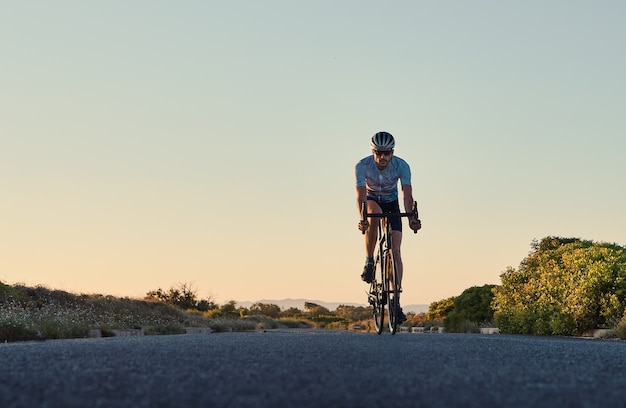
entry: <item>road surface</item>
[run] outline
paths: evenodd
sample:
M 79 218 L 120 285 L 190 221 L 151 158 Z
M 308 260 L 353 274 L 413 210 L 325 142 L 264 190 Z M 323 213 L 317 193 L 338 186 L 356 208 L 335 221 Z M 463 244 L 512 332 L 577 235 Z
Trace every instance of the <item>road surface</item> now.
M 626 407 L 626 342 L 589 339 L 497 335 L 431 334 L 401 333 L 395 336 L 343 331 L 308 330 L 274 330 L 256 333 L 234 333 L 87 339 L 0 344 L 0 407 L 298 407 L 413 407 L 430 406 L 453 407 Z

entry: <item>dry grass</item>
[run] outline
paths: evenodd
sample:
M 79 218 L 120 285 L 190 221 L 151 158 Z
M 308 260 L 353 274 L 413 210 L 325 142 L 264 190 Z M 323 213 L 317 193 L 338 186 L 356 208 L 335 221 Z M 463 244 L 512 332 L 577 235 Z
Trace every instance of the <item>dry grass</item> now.
M 9 286 L 0 282 L 0 342 L 14 341 L 88 337 L 90 330 L 100 329 L 103 335 L 111 335 L 115 329 L 143 329 L 145 334 L 172 334 L 185 333 L 185 327 L 208 327 L 215 331 L 240 331 L 255 330 L 270 325 L 270 322 L 251 319 L 241 319 L 237 320 L 220 318 L 212 319 L 201 314 L 187 312 L 173 306 L 160 302 L 100 295 L 77 295 L 58 290 L 53 290 L 40 286 L 32 288 L 21 285 Z

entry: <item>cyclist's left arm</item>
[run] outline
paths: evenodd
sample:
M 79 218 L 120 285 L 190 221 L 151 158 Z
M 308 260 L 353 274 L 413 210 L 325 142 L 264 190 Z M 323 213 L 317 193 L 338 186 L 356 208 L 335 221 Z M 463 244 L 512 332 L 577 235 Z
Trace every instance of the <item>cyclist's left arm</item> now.
M 402 185 L 403 200 L 404 204 L 405 212 L 412 212 L 413 208 L 413 204 L 414 200 L 412 194 L 412 187 L 410 184 L 409 184 Z
M 413 206 L 414 200 L 412 194 L 412 186 L 409 184 L 403 184 L 402 187 L 403 198 L 404 204 L 405 212 L 413 212 Z M 421 224 L 420 220 L 416 217 L 409 217 L 409 224 L 410 228 L 416 232 L 417 230 L 421 229 Z
M 411 174 L 410 166 L 404 160 L 400 159 L 399 164 L 399 177 L 402 188 L 403 199 L 404 203 L 405 212 L 412 212 L 414 200 L 412 195 Z M 421 228 L 421 224 L 420 220 L 416 217 L 409 217 L 409 224 L 411 229 L 415 232 Z

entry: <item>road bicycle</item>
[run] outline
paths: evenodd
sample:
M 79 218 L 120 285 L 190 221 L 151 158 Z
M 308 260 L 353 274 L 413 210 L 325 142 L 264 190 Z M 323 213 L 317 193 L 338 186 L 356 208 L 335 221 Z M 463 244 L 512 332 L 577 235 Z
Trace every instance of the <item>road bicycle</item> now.
M 418 220 L 417 203 L 414 201 L 412 212 L 404 213 L 367 213 L 367 204 L 363 203 L 361 208 L 362 220 L 377 218 L 378 238 L 374 258 L 375 275 L 368 292 L 368 302 L 373 308 L 373 315 L 376 332 L 381 335 L 384 329 L 385 306 L 387 306 L 388 314 L 387 321 L 389 329 L 392 335 L 396 334 L 399 325 L 400 305 L 400 295 L 402 291 L 400 284 L 397 266 L 394 260 L 391 223 L 389 218 L 400 217 L 416 217 Z M 371 223 L 370 228 L 375 227 Z

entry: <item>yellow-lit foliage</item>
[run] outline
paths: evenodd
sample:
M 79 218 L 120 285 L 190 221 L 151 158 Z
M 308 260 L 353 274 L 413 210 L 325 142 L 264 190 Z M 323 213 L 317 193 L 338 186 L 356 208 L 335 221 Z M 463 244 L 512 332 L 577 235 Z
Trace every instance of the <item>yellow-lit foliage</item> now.
M 509 268 L 501 274 L 502 285 L 494 289 L 495 298 L 493 302 L 495 321 L 502 332 L 547 335 L 578 335 L 587 330 L 603 327 L 614 328 L 623 316 L 626 305 L 626 248 L 616 244 L 600 243 L 572 238 L 547 237 L 540 241 L 534 241 L 529 255 L 522 261 L 517 269 Z

